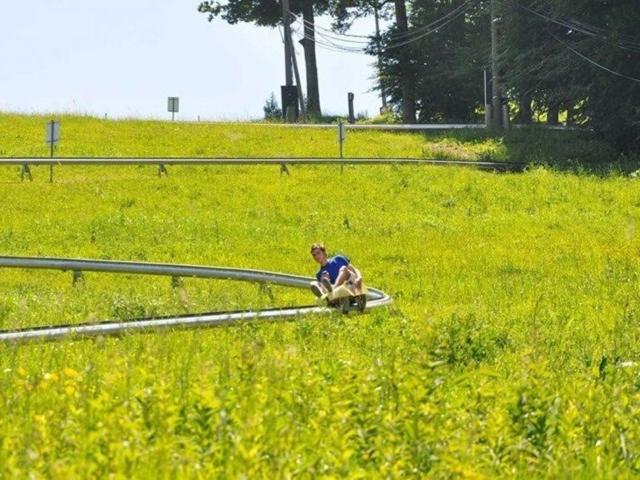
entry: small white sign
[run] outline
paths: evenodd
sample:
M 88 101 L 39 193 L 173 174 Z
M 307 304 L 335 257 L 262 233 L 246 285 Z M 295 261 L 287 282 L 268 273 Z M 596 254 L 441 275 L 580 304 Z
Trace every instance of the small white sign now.
M 47 123 L 46 128 L 46 143 L 49 144 L 54 144 L 54 145 L 58 143 L 60 139 L 60 122 L 56 121 L 52 121 Z
M 169 97 L 168 100 L 168 111 L 172 113 L 176 113 L 179 112 L 179 98 L 177 97 Z

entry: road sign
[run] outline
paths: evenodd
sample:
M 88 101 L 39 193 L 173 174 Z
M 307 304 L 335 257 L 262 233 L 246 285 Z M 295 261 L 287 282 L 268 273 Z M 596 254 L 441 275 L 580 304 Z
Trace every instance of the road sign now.
M 172 113 L 176 113 L 179 112 L 179 98 L 177 97 L 169 97 L 168 100 L 168 111 Z
M 52 120 L 52 121 L 48 122 L 46 126 L 46 143 L 49 144 L 54 145 L 58 143 L 60 139 L 60 122 Z

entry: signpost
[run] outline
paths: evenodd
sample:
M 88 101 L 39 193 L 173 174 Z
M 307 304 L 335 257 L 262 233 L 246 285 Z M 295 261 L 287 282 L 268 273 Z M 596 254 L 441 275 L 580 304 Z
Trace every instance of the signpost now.
M 60 122 L 52 120 L 46 124 L 46 143 L 50 145 L 50 157 L 53 158 L 54 154 L 54 148 L 60 139 Z
M 177 97 L 168 97 L 168 111 L 172 113 L 172 121 L 176 120 L 175 119 L 175 113 L 179 112 L 179 98 Z
M 54 151 L 55 147 L 60 140 L 60 122 L 52 120 L 46 124 L 46 142 L 50 147 L 50 157 L 53 158 L 54 156 Z M 30 173 L 28 165 L 23 166 L 23 178 L 26 173 L 31 179 L 31 173 Z M 53 165 L 50 165 L 50 182 L 53 182 Z
M 175 119 L 175 113 L 179 112 L 179 97 L 168 97 L 168 111 L 172 113 L 172 121 L 176 120 Z M 163 173 L 168 176 L 168 172 L 164 164 L 160 164 L 158 170 L 158 176 L 161 177 Z

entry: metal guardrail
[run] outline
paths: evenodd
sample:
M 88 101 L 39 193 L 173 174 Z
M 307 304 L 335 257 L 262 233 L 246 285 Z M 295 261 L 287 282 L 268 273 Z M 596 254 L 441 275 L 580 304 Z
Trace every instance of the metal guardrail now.
M 399 131 L 430 131 L 447 130 L 476 129 L 488 129 L 485 123 L 459 124 L 368 124 L 356 123 L 354 124 L 344 123 L 345 128 L 352 130 L 376 130 Z M 326 124 L 298 124 L 255 122 L 234 122 L 230 123 L 220 122 L 206 122 L 182 121 L 179 123 L 212 125 L 239 126 L 257 126 L 293 128 L 337 129 L 338 123 Z M 521 129 L 532 128 L 544 130 L 571 131 L 588 131 L 592 129 L 577 126 L 555 125 L 551 125 L 536 123 L 530 124 L 512 124 L 511 128 Z
M 414 165 L 463 166 L 489 170 L 504 170 L 525 168 L 526 164 L 522 162 L 497 162 L 432 159 L 406 158 L 324 158 L 320 157 L 264 158 L 253 158 L 171 157 L 58 157 L 54 158 L 40 157 L 6 157 L 0 159 L 0 166 L 27 165 L 67 166 L 74 165 L 84 166 L 91 165 L 97 166 L 154 165 L 169 165 L 173 166 L 186 165 L 335 165 L 401 165 L 405 164 Z
M 443 130 L 466 129 L 486 129 L 486 124 L 354 124 L 344 123 L 345 128 L 352 130 L 376 130 L 399 131 L 424 131 Z M 294 128 L 305 128 L 336 129 L 339 124 L 302 124 L 298 123 L 294 124 L 270 123 L 251 123 L 247 124 L 241 123 L 241 125 L 255 125 Z
M 199 328 L 262 320 L 282 320 L 303 315 L 331 313 L 332 309 L 320 306 L 300 306 L 287 308 L 249 311 L 217 312 L 171 317 L 151 318 L 72 325 L 59 325 L 0 331 L 0 343 L 116 335 L 126 332 L 149 331 L 171 328 Z M 58 270 L 74 272 L 74 280 L 79 272 L 100 272 L 171 276 L 175 278 L 195 278 L 220 279 L 253 282 L 261 282 L 297 288 L 307 288 L 312 278 L 275 272 L 245 269 L 137 262 L 51 258 L 18 257 L 0 256 L 0 267 L 9 268 Z M 369 288 L 367 309 L 378 308 L 392 303 L 391 297 L 377 289 Z

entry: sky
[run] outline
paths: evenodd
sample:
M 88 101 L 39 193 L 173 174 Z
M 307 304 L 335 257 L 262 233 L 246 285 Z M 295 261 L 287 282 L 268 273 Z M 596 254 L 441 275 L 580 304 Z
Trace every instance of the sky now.
M 280 30 L 245 24 L 229 25 L 221 20 L 207 21 L 207 16 L 196 11 L 200 0 L 117 0 L 101 1 L 71 0 L 6 1 L 2 9 L 3 27 L 0 31 L 0 111 L 36 113 L 75 113 L 109 117 L 170 118 L 167 108 L 167 96 L 180 96 L 180 110 L 177 120 L 245 120 L 261 118 L 263 104 L 273 91 L 279 100 L 280 85 L 284 82 L 284 56 Z M 347 92 L 355 92 L 355 111 L 376 114 L 380 106 L 378 94 L 370 90 L 374 85 L 373 57 L 348 53 L 338 53 L 317 48 L 321 102 L 324 113 L 346 114 Z M 373 18 L 360 20 L 351 33 L 370 34 L 373 29 Z M 304 86 L 304 59 L 301 46 L 296 46 Z M 328 28 L 330 19 L 322 18 L 318 23 Z

